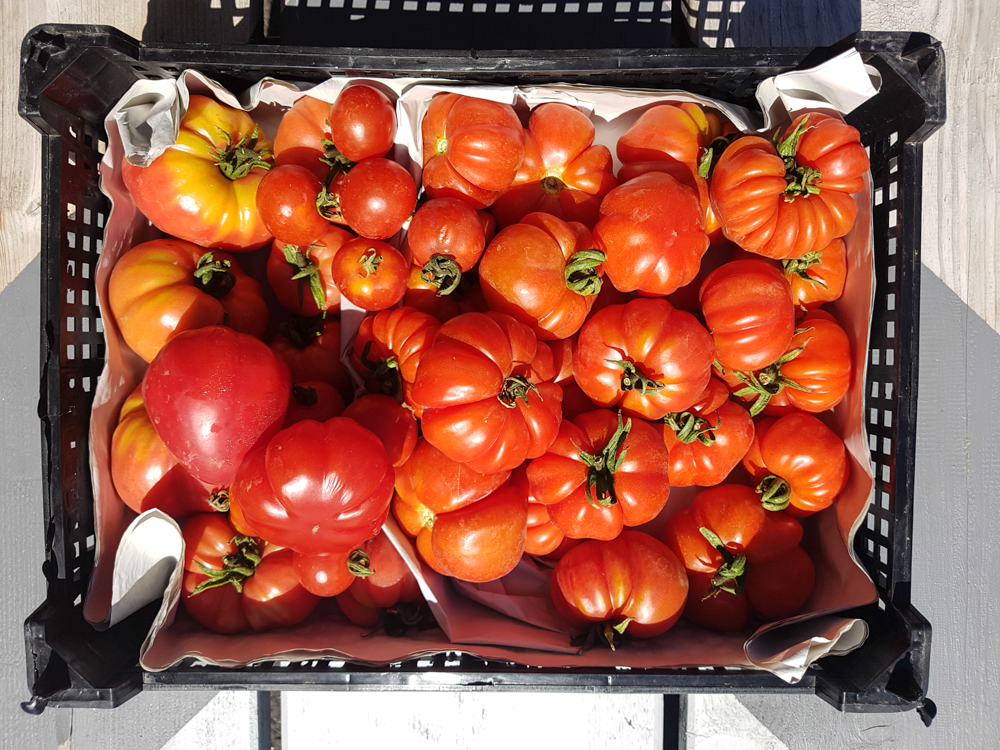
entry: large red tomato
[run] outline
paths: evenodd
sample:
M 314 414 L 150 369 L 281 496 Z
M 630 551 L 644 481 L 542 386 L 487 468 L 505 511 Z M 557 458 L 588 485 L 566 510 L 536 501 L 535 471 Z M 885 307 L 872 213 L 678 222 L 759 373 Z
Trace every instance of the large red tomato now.
M 637 526 L 653 520 L 665 506 L 670 490 L 668 477 L 669 455 L 660 437 L 651 425 L 638 419 L 625 422 L 609 410 L 597 410 L 578 416 L 573 422 L 563 421 L 558 436 L 545 454 L 529 463 L 526 472 L 531 498 L 547 507 L 549 518 L 558 529 L 571 538 L 613 539 L 621 533 L 623 526 Z
M 669 452 L 669 481 L 672 486 L 696 486 L 708 487 L 721 483 L 740 462 L 749 449 L 754 435 L 753 421 L 746 409 L 727 399 L 718 409 L 701 415 L 690 412 L 668 414 L 657 427 Z
M 569 338 L 579 330 L 591 309 L 601 288 L 603 253 L 593 249 L 591 234 L 583 224 L 576 222 L 568 223 L 547 213 L 530 213 L 518 223 L 504 229 L 493 239 L 480 261 L 479 276 L 483 294 L 490 308 L 510 315 L 532 327 L 537 337 L 548 340 Z
M 269 346 L 281 360 L 287 364 L 291 372 L 293 382 L 323 381 L 335 386 L 346 403 L 354 397 L 354 386 L 350 375 L 340 360 L 341 337 L 339 320 L 318 315 L 311 318 L 295 316 L 281 326 L 278 333 L 271 339 Z
M 169 235 L 206 247 L 238 251 L 253 249 L 272 239 L 256 208 L 256 188 L 272 164 L 271 143 L 261 132 L 248 114 L 200 95 L 192 95 L 175 143 L 146 167 L 133 166 L 125 160 L 122 166 L 122 177 L 138 209 L 159 229 Z
M 615 287 L 623 292 L 639 291 L 643 295 L 656 296 L 669 294 L 693 280 L 698 272 L 701 260 L 709 245 L 709 239 L 705 232 L 704 214 L 695 191 L 663 172 L 651 172 L 639 176 L 609 192 L 601 204 L 601 217 L 593 231 L 595 248 L 605 253 L 604 271 Z
M 676 411 L 684 411 L 695 402 L 708 384 L 715 351 L 711 336 L 690 313 L 676 310 L 664 300 L 636 299 L 625 305 L 611 305 L 589 319 L 581 329 L 573 360 L 574 377 L 581 388 L 596 404 L 606 407 L 617 405 L 628 415 L 654 420 Z
M 526 459 L 542 455 L 556 437 L 561 419 L 561 388 L 553 383 L 534 383 L 518 370 L 528 371 L 538 348 L 536 337 L 528 327 L 508 316 L 498 313 L 468 313 L 449 320 L 439 329 L 430 348 L 423 354 L 410 394 L 411 399 L 421 410 L 421 427 L 425 438 L 453 460 L 468 463 L 472 469 L 485 473 L 514 469 Z
M 272 289 L 282 306 L 296 314 L 308 317 L 316 316 L 322 312 L 335 313 L 340 311 L 340 292 L 333 277 L 333 259 L 342 245 L 354 237 L 351 233 L 339 227 L 327 225 L 326 231 L 308 246 L 297 246 L 286 242 L 279 238 L 274 241 L 267 262 L 267 277 Z
M 777 145 L 757 136 L 739 138 L 724 151 L 713 171 L 710 189 L 713 205 L 727 237 L 745 249 L 772 258 L 800 258 L 813 251 L 823 249 L 835 238 L 844 236 L 852 228 L 858 208 L 851 194 L 862 190 L 869 161 L 857 130 L 836 117 L 824 114 L 803 114 L 790 125 Z
M 323 215 L 321 205 L 325 189 L 319 179 L 306 167 L 295 164 L 284 164 L 271 169 L 261 181 L 257 191 L 256 200 L 257 209 L 268 231 L 287 243 L 307 247 L 323 235 L 330 225 L 328 217 Z
M 184 574 L 181 599 L 186 610 L 199 623 L 219 633 L 245 633 L 295 625 L 310 615 L 320 600 L 301 585 L 292 562 L 292 552 L 240 534 L 224 514 L 200 514 L 189 518 L 182 531 L 185 545 Z
M 436 288 L 436 294 L 442 296 L 449 295 L 458 289 L 463 273 L 471 270 L 479 260 L 486 243 L 486 231 L 478 213 L 462 201 L 454 198 L 434 198 L 423 204 L 414 215 L 407 232 L 406 243 L 412 255 L 412 263 L 420 268 L 422 279 Z
M 613 173 L 613 161 L 609 149 L 602 145 L 594 145 L 595 128 L 589 118 L 574 107 L 561 103 L 547 103 L 536 107 L 531 114 L 525 136 L 525 156 L 511 186 L 503 191 L 490 208 L 502 228 L 517 223 L 530 213 L 543 212 L 567 221 L 579 222 L 592 229 L 597 222 L 602 198 L 618 184 Z
M 242 271 L 233 256 L 219 251 L 208 251 L 189 242 L 166 238 L 137 245 L 124 254 L 114 266 L 109 283 L 109 305 L 125 340 L 136 353 L 149 363 L 170 339 L 182 331 L 224 323 L 233 329 L 260 338 L 268 324 L 268 312 L 259 283 Z
M 378 532 L 389 510 L 394 474 L 381 440 L 349 418 L 337 417 L 322 423 L 306 420 L 286 428 L 251 453 L 240 467 L 230 491 L 230 504 L 237 526 L 243 533 L 252 534 L 307 555 L 325 554 L 352 550 Z
M 306 419 L 310 419 L 321 422 L 343 414 L 345 407 L 344 401 L 342 397 L 333 385 L 322 381 L 307 381 L 294 384 L 284 427 Z
M 613 648 L 623 634 L 638 638 L 652 638 L 669 630 L 681 616 L 688 593 L 688 581 L 684 567 L 673 552 L 657 539 L 636 531 L 626 530 L 616 539 L 609 541 L 587 541 L 566 553 L 557 565 L 551 579 L 552 598 L 557 610 L 573 624 L 585 626 L 593 624 L 603 626 L 601 634 Z
M 143 397 L 150 419 L 169 450 L 196 478 L 212 486 L 230 485 L 245 456 L 259 444 L 266 443 L 283 425 L 288 407 L 292 383 L 288 367 L 260 340 L 222 326 L 211 326 L 177 334 L 160 352 L 147 369 L 143 382 Z

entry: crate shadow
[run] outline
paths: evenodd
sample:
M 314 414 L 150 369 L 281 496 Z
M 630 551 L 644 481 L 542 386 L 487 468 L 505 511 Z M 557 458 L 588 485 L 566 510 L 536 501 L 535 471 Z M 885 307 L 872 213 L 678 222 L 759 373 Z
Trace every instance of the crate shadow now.
M 265 0 L 149 0 L 147 6 L 147 21 L 142 33 L 142 42 L 159 43 L 166 42 L 197 43 L 245 44 L 256 38 L 263 38 L 263 21 Z

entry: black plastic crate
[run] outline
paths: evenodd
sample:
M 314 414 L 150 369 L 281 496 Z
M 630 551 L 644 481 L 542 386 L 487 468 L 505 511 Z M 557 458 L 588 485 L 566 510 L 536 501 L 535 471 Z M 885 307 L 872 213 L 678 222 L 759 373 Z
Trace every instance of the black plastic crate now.
M 47 25 L 32 30 L 22 43 L 19 112 L 43 134 L 40 417 L 46 481 L 43 490 L 47 599 L 25 622 L 29 711 L 40 712 L 45 706 L 114 707 L 144 689 L 178 688 L 211 689 L 594 690 L 655 693 L 724 692 L 816 693 L 841 710 L 859 712 L 920 710 L 927 722 L 935 709 L 927 698 L 931 626 L 910 603 L 920 261 L 921 144 L 944 120 L 944 60 L 939 43 L 923 33 L 861 33 L 830 49 L 639 49 L 488 52 L 144 45 L 110 27 Z M 756 83 L 779 72 L 813 66 L 853 44 L 885 81 L 879 95 L 847 117 L 871 151 L 876 288 L 865 402 L 876 497 L 855 540 L 855 550 L 877 584 L 880 602 L 851 612 L 869 623 L 870 635 L 863 647 L 846 656 L 822 659 L 794 687 L 762 671 L 718 668 L 652 669 L 536 669 L 455 654 L 375 668 L 326 661 L 268 662 L 237 670 L 184 664 L 163 672 L 147 673 L 138 667 L 138 650 L 159 605 L 154 602 L 104 633 L 94 630 L 82 618 L 82 600 L 94 560 L 93 502 L 88 463 L 88 428 L 93 389 L 103 364 L 104 344 L 93 279 L 110 202 L 98 189 L 98 165 L 106 145 L 103 117 L 136 79 L 172 77 L 193 67 L 237 91 L 266 76 L 317 82 L 331 75 L 443 77 L 512 84 L 565 81 L 629 87 L 680 88 L 753 107 Z

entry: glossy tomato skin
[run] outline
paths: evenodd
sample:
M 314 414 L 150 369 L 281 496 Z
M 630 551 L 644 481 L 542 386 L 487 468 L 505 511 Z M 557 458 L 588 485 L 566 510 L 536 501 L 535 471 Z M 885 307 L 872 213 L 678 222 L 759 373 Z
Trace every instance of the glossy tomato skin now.
M 557 550 L 566 538 L 562 531 L 551 522 L 546 506 L 540 503 L 532 496 L 526 470 L 530 462 L 526 462 L 512 472 L 511 481 L 528 499 L 527 525 L 525 547 L 525 553 L 538 556 L 550 555 Z
M 349 567 L 349 561 L 355 550 L 342 550 L 335 552 L 320 554 L 306 554 L 298 552 L 293 552 L 293 565 L 300 584 L 310 593 L 319 597 L 330 597 L 338 595 L 347 590 L 357 578 Z
M 422 278 L 423 271 L 421 266 L 411 265 L 407 281 L 407 289 L 403 299 L 403 305 L 415 308 L 434 317 L 441 323 L 466 312 L 485 312 L 489 309 L 484 299 L 478 279 L 474 274 L 464 274 L 456 290 L 446 295 L 439 295 L 440 288 Z
M 683 565 L 662 542 L 640 532 L 627 530 L 614 540 L 585 542 L 566 553 L 557 565 L 551 579 L 552 598 L 557 610 L 570 622 L 577 625 L 606 622 L 616 625 L 631 617 L 625 631 L 630 637 L 651 638 L 668 631 L 682 615 L 688 591 L 688 582 Z
M 700 300 L 707 327 L 712 333 L 716 349 L 716 358 L 727 369 L 747 370 L 762 368 L 774 362 L 783 354 L 795 330 L 794 311 L 789 284 L 780 271 L 763 260 L 738 260 L 727 263 L 714 271 L 705 279 L 700 291 Z
M 269 347 L 290 369 L 293 382 L 323 381 L 331 384 L 336 388 L 346 403 L 353 399 L 354 391 L 353 381 L 340 360 L 341 328 L 339 320 L 332 318 L 293 318 L 281 327 L 278 333 L 269 341 Z
M 720 484 L 741 461 L 752 443 L 754 432 L 753 422 L 747 410 L 733 401 L 727 400 L 715 410 L 704 414 L 702 427 L 708 430 L 703 439 L 692 439 L 683 432 L 684 418 L 675 418 L 672 423 L 683 428 L 679 431 L 665 421 L 658 423 L 656 428 L 662 436 L 670 456 L 669 482 L 671 486 L 696 486 L 708 487 Z
M 598 258 L 593 258 L 589 274 L 591 281 L 590 287 L 573 286 L 567 277 L 570 260 L 582 258 L 576 254 L 591 251 L 593 246 L 591 234 L 582 223 L 567 222 L 546 213 L 530 213 L 519 222 L 500 231 L 483 254 L 479 269 L 479 276 L 483 294 L 490 308 L 510 315 L 531 327 L 538 338 L 545 340 L 565 339 L 576 333 L 583 324 L 597 297 L 603 270 Z
M 691 314 L 676 310 L 664 300 L 638 299 L 623 305 L 612 305 L 595 314 L 581 329 L 573 360 L 573 372 L 577 383 L 594 403 L 603 407 L 619 406 L 625 414 L 651 420 L 659 419 L 671 412 L 685 410 L 695 402 L 708 384 L 715 348 L 710 335 Z M 648 382 L 644 394 L 642 385 L 643 378 Z
M 392 396 L 379 394 L 367 394 L 354 401 L 344 412 L 344 416 L 351 418 L 376 435 L 381 441 L 394 468 L 400 467 L 411 455 L 416 445 L 418 437 L 418 424 L 411 410 L 403 406 Z
M 524 157 L 524 130 L 510 105 L 451 93 L 441 93 L 433 98 L 421 124 L 423 147 L 423 182 L 425 190 L 433 197 L 457 197 L 478 210 L 490 205 L 501 191 L 510 186 Z
M 784 273 L 790 284 L 795 305 L 810 310 L 838 299 L 842 296 L 846 282 L 847 270 L 846 244 L 839 237 L 822 249 L 815 251 L 815 257 L 802 258 L 783 261 Z
M 607 146 L 593 144 L 595 133 L 594 125 L 585 114 L 566 104 L 553 102 L 540 105 L 532 111 L 525 135 L 525 156 L 510 187 L 503 190 L 490 209 L 502 228 L 517 223 L 530 213 L 539 212 L 547 213 L 565 221 L 580 222 L 592 230 L 598 219 L 601 200 L 618 183 L 613 174 L 613 160 Z
M 771 485 L 784 483 L 786 491 L 778 496 L 787 500 L 794 511 L 805 516 L 829 507 L 846 485 L 850 470 L 844 443 L 834 432 L 814 416 L 801 412 L 794 412 L 779 418 L 767 417 L 757 422 L 754 440 L 742 463 L 757 483 L 767 480 L 764 490 Z
M 181 331 L 225 323 L 233 329 L 259 338 L 265 333 L 269 315 L 260 284 L 243 272 L 233 256 L 220 251 L 213 252 L 183 240 L 166 238 L 140 244 L 127 251 L 114 266 L 109 282 L 109 305 L 127 344 L 147 362 L 151 361 L 165 344 Z
M 409 269 L 400 252 L 387 243 L 376 240 L 357 238 L 343 244 L 335 255 L 332 266 L 333 277 L 343 297 L 362 309 L 374 311 L 387 309 L 401 300 L 406 290 L 406 280 Z
M 655 518 L 666 504 L 670 489 L 668 479 L 669 455 L 661 439 L 652 426 L 636 418 L 624 424 L 628 431 L 624 440 L 614 440 L 621 431 L 618 415 L 608 410 L 597 410 L 579 416 L 572 422 L 563 421 L 558 435 L 546 454 L 530 462 L 526 470 L 531 498 L 546 506 L 552 523 L 569 538 L 610 540 L 617 537 L 625 526 L 638 526 Z M 620 465 L 609 473 L 613 479 L 605 477 L 592 481 L 581 453 L 593 457 L 605 455 L 605 465 L 621 459 Z M 606 485 L 613 485 L 613 493 L 602 497 L 601 490 Z
M 393 545 L 387 534 L 380 533 L 359 547 L 369 557 L 373 575 L 356 578 L 350 589 L 351 594 L 357 603 L 365 607 L 382 609 L 391 607 L 400 602 L 418 602 L 423 600 L 417 581 Z
M 425 438 L 453 460 L 466 463 L 478 472 L 489 473 L 516 468 L 527 458 L 541 456 L 555 438 L 561 418 L 561 388 L 552 382 L 535 384 L 515 371 L 518 367 L 528 367 L 535 358 L 538 345 L 535 335 L 527 326 L 504 314 L 467 313 L 452 319 L 440 327 L 432 345 L 423 355 L 410 394 L 413 403 L 421 409 L 421 425 Z
M 295 164 L 307 168 L 321 181 L 325 180 L 330 170 L 329 165 L 321 161 L 326 155 L 326 150 L 321 141 L 334 139 L 330 130 L 330 115 L 331 105 L 327 102 L 308 96 L 303 96 L 283 115 L 274 141 L 275 160 L 278 165 Z
M 441 323 L 431 315 L 403 305 L 393 310 L 381 311 L 362 320 L 352 348 L 352 362 L 359 373 L 372 375 L 385 362 L 391 358 L 390 368 L 397 372 L 403 381 L 412 383 L 416 376 L 418 366 L 423 355 L 432 343 Z M 386 392 L 379 388 L 375 388 L 381 392 Z
M 370 158 L 357 163 L 349 172 L 339 191 L 339 208 L 344 220 L 352 230 L 362 237 L 375 240 L 384 240 L 396 234 L 414 211 L 417 195 L 416 186 L 410 173 L 398 163 L 382 158 Z
M 308 246 L 298 246 L 279 238 L 273 242 L 268 258 L 266 272 L 271 287 L 282 306 L 295 314 L 310 317 L 318 315 L 323 312 L 336 313 L 340 311 L 340 292 L 333 277 L 332 267 L 334 257 L 342 245 L 355 237 L 347 230 L 328 224 L 323 234 Z M 292 278 L 304 272 L 303 277 Z
M 443 296 L 457 272 L 463 273 L 471 270 L 480 259 L 486 244 L 486 231 L 478 213 L 461 200 L 454 198 L 434 198 L 421 205 L 414 215 L 407 232 L 406 243 L 412 256 L 412 263 L 420 268 L 428 280 L 439 280 L 435 285 L 435 294 L 441 292 Z M 439 265 L 444 261 L 448 270 L 439 270 L 429 263 L 435 258 L 441 258 L 435 262 Z M 451 277 L 446 279 L 441 276 L 449 273 Z
M 305 554 L 325 554 L 353 549 L 378 532 L 388 512 L 394 476 L 384 448 L 376 436 L 349 418 L 338 417 L 323 423 L 308 420 L 296 423 L 276 434 L 269 442 L 252 452 L 241 466 L 230 490 L 230 505 L 237 506 L 245 527 L 275 543 Z
M 337 149 L 351 161 L 358 162 L 371 157 L 382 157 L 392 148 L 396 129 L 395 107 L 388 97 L 377 88 L 357 82 L 344 88 L 331 106 L 329 120 L 332 139 Z
M 317 198 L 324 186 L 313 172 L 300 164 L 279 165 L 270 170 L 261 181 L 256 194 L 257 210 L 269 233 L 289 243 L 307 247 L 323 235 L 330 223 L 317 210 Z
M 308 381 L 294 384 L 292 388 L 292 394 L 285 422 L 283 426 L 287 427 L 297 422 L 309 419 L 321 422 L 343 414 L 345 407 L 344 401 L 334 386 L 322 381 Z
M 138 514 L 155 507 L 175 518 L 183 518 L 189 515 L 217 510 L 210 502 L 210 491 L 187 471 L 170 452 L 156 431 L 147 413 L 143 402 L 140 384 L 124 402 L 112 439 L 110 456 L 112 479 L 120 498 Z
M 704 214 L 695 191 L 663 172 L 651 172 L 636 177 L 609 192 L 601 204 L 601 217 L 593 231 L 595 248 L 606 253 L 604 272 L 616 288 L 623 292 L 639 291 L 642 295 L 657 296 L 670 294 L 694 279 L 698 272 L 701 260 L 709 245 L 709 238 L 705 233 Z
M 281 428 L 287 412 L 292 382 L 288 367 L 258 339 L 222 326 L 212 326 L 178 334 L 158 354 L 145 373 L 142 394 L 149 416 L 168 449 L 199 480 L 213 486 L 229 486 L 245 456 L 259 444 L 265 443 Z M 245 377 L 248 372 L 255 373 L 253 378 Z
M 132 166 L 126 159 L 122 165 L 122 177 L 138 209 L 161 231 L 176 238 L 192 242 L 202 247 L 236 251 L 249 250 L 261 246 L 271 238 L 256 208 L 256 190 L 273 159 L 270 155 L 271 142 L 258 130 L 253 141 L 256 125 L 246 112 L 220 104 L 204 96 L 192 95 L 175 143 L 146 167 Z M 245 139 L 243 148 L 255 150 L 262 166 L 253 166 L 245 175 L 232 179 L 226 176 L 217 164 L 220 158 L 218 151 L 234 147 Z

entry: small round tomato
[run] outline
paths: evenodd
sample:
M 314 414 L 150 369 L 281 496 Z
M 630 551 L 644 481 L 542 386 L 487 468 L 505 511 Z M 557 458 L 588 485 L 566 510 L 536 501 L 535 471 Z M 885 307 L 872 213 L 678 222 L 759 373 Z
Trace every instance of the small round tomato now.
M 438 295 L 449 295 L 458 288 L 463 272 L 468 272 L 475 266 L 483 252 L 486 240 L 485 229 L 478 213 L 463 202 L 454 198 L 434 198 L 423 204 L 415 213 L 407 232 L 406 242 L 411 253 L 413 264 L 421 268 L 421 278 L 436 288 Z
M 400 467 L 411 455 L 416 445 L 418 437 L 418 425 L 411 410 L 399 404 L 394 397 L 380 394 L 369 394 L 357 399 L 342 413 L 375 434 L 381 441 L 394 468 Z
M 292 395 L 285 421 L 284 428 L 306 419 L 322 422 L 337 416 L 341 416 L 345 409 L 344 400 L 334 386 L 322 381 L 309 381 L 292 385 Z
M 393 246 L 378 240 L 356 238 L 345 243 L 338 251 L 333 261 L 332 269 L 333 277 L 343 296 L 353 304 L 365 310 L 374 311 L 387 309 L 401 300 L 406 290 L 406 280 L 409 269 L 402 255 Z
M 794 303 L 808 310 L 840 298 L 843 293 L 847 274 L 846 246 L 843 240 L 838 238 L 822 249 L 813 251 L 798 259 L 787 259 L 782 262 L 784 273 L 790 284 Z
M 382 157 L 392 148 L 396 129 L 395 107 L 388 97 L 375 87 L 360 83 L 345 86 L 334 102 L 329 113 L 329 125 L 333 143 L 339 152 L 352 161 L 357 162 L 373 157 Z
M 354 580 L 346 593 L 338 596 L 338 602 L 347 617 L 358 624 L 374 626 L 385 609 L 394 607 L 398 604 L 422 602 L 423 597 L 416 579 L 385 533 L 381 533 L 363 544 L 360 549 L 369 559 L 372 573 Z M 373 611 L 376 619 L 360 623 L 352 616 L 359 607 Z
M 330 597 L 338 595 L 347 590 L 354 582 L 372 574 L 372 570 L 368 556 L 360 548 L 319 554 L 306 554 L 295 552 L 293 558 L 295 570 L 303 587 L 312 594 L 321 597 Z
M 322 184 L 311 171 L 301 165 L 289 164 L 273 168 L 261 181 L 256 193 L 256 207 L 269 233 L 293 245 L 308 246 L 317 240 L 329 227 L 329 221 L 318 211 L 317 200 L 324 189 Z
M 673 552 L 659 540 L 640 532 L 628 530 L 612 541 L 586 541 L 566 553 L 558 563 L 551 578 L 552 598 L 557 610 L 572 624 L 582 626 L 597 624 L 603 636 L 613 649 L 624 633 L 636 638 L 652 638 L 669 630 L 682 615 L 688 593 L 688 581 L 684 567 Z
M 342 245 L 353 238 L 351 232 L 329 224 L 323 234 L 307 246 L 300 246 L 276 239 L 272 245 L 267 264 L 267 278 L 281 305 L 295 314 L 309 317 L 316 316 L 323 312 L 335 313 L 340 311 L 340 293 L 332 274 L 333 259 Z
M 413 213 L 417 196 L 416 186 L 410 173 L 397 163 L 383 158 L 372 158 L 357 163 L 348 173 L 339 191 L 339 210 L 348 226 L 359 235 L 368 239 L 381 240 L 391 237 L 399 231 L 404 223 Z
M 754 433 L 753 422 L 747 410 L 734 402 L 727 400 L 715 410 L 701 415 L 688 412 L 668 414 L 657 427 L 669 452 L 669 482 L 671 486 L 712 486 L 721 483 L 740 462 L 750 447 Z
M 352 400 L 354 393 L 353 380 L 340 360 L 341 341 L 339 320 L 319 315 L 311 318 L 296 316 L 285 322 L 269 343 L 269 347 L 290 369 L 293 382 L 321 381 L 329 383 L 335 387 L 346 402 Z

